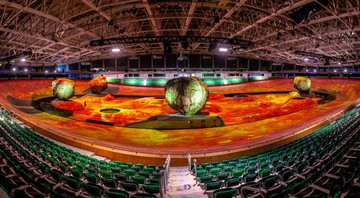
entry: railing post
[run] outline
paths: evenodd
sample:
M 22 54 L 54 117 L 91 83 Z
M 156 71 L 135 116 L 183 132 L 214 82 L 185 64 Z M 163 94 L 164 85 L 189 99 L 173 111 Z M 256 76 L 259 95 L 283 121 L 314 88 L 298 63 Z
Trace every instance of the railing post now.
M 196 178 L 197 176 L 197 162 L 195 158 L 194 160 L 194 172 Z
M 188 154 L 188 169 L 191 173 L 191 156 L 192 155 Z

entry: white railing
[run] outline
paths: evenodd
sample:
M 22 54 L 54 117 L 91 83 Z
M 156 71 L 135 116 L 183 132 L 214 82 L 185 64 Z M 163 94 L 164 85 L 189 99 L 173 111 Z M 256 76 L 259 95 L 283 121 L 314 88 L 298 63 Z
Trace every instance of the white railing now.
M 160 198 L 163 198 L 163 195 L 165 195 L 168 184 L 170 172 L 170 164 L 171 158 L 170 153 L 167 157 L 165 162 L 163 166 L 164 168 L 165 169 L 160 172 L 161 173 L 160 184 Z
M 188 169 L 191 173 L 191 164 L 192 166 L 191 161 L 191 156 L 192 155 L 188 154 Z

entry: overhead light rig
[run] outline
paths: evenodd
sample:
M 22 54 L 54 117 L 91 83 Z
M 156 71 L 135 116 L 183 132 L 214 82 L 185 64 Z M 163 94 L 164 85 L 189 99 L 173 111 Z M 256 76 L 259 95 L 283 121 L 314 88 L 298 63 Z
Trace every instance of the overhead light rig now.
M 23 58 L 21 57 L 31 56 L 32 54 L 32 50 L 26 50 L 22 52 L 22 53 L 9 56 L 8 57 L 0 58 L 0 61 L 8 61 L 8 62 L 14 59 Z
M 225 44 L 235 46 L 242 48 L 246 48 L 250 47 L 253 43 L 253 42 L 245 40 L 229 38 L 221 37 L 213 37 L 193 36 L 144 36 L 140 37 L 130 37 L 112 38 L 96 40 L 90 41 L 90 46 L 98 46 L 111 45 L 122 44 L 145 43 L 172 43 L 177 42 L 182 43 L 186 42 L 191 43 L 212 43 Z
M 324 59 L 326 63 L 329 63 L 330 60 L 339 61 L 344 61 L 342 62 L 347 61 L 343 58 L 338 58 L 324 55 L 320 54 L 312 53 L 304 51 L 295 51 L 294 54 L 303 56 L 307 57 L 311 57 L 315 58 Z

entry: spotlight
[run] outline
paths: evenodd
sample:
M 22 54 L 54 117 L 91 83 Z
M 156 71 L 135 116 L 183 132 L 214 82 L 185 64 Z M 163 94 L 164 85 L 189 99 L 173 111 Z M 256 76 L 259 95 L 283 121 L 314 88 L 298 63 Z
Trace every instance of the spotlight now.
M 27 70 L 29 69 L 24 69 L 25 72 L 29 71 Z
M 214 18 L 214 22 L 217 23 L 221 22 L 220 21 L 220 20 L 219 16 L 215 16 Z
M 347 72 L 347 69 L 345 69 L 344 72 Z
M 304 58 L 305 63 L 306 62 L 310 60 L 308 58 Z
M 218 51 L 223 52 L 227 52 L 229 50 L 226 48 L 222 47 L 218 49 L 220 50 Z
M 218 44 L 219 43 L 210 43 L 209 46 L 208 50 L 209 52 L 215 50 Z
M 47 69 L 45 72 L 46 73 L 48 73 Z
M 187 50 L 188 46 L 189 46 L 189 44 L 186 40 L 182 40 L 181 43 L 182 48 L 185 50 Z
M 172 54 L 172 50 L 171 43 L 163 43 L 164 50 L 164 54 L 167 55 Z
M 23 58 L 22 57 L 21 62 L 25 62 L 26 60 L 27 59 Z
M 108 26 L 113 26 L 114 24 L 114 20 L 112 19 L 110 19 L 109 23 L 108 21 Z
M 120 49 L 118 48 L 112 48 L 112 52 L 120 52 Z
M 341 62 L 336 63 L 339 65 L 341 65 Z
M 12 68 L 12 71 L 16 71 L 16 68 Z
M 330 63 L 329 60 L 330 62 L 329 58 L 325 58 L 324 66 L 330 65 Z

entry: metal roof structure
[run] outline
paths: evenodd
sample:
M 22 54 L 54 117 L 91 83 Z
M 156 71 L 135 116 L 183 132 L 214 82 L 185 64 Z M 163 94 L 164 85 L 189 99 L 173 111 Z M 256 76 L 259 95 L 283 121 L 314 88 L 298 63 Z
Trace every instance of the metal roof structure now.
M 15 56 L 26 51 L 32 52 L 27 61 L 31 63 L 51 63 L 85 61 L 108 57 L 112 47 L 120 47 L 122 55 L 160 54 L 164 53 L 164 44 L 160 42 L 142 42 L 92 46 L 90 41 L 105 39 L 113 39 L 155 37 L 165 36 L 170 37 L 215 37 L 248 41 L 253 44 L 249 47 L 245 48 L 225 43 L 229 49 L 228 54 L 287 63 L 304 63 L 305 54 L 315 54 L 319 57 L 329 57 L 333 60 L 339 60 L 352 64 L 358 64 L 360 51 L 360 0 L 212 0 L 208 1 L 200 0 L 185 0 L 181 1 L 163 0 L 0 0 L 0 58 Z M 188 42 L 186 48 L 182 47 L 181 42 L 171 42 L 172 53 L 217 53 L 217 51 L 208 51 L 211 43 L 201 42 Z M 325 60 L 307 64 L 323 65 Z M 304 53 L 294 53 L 300 51 Z

